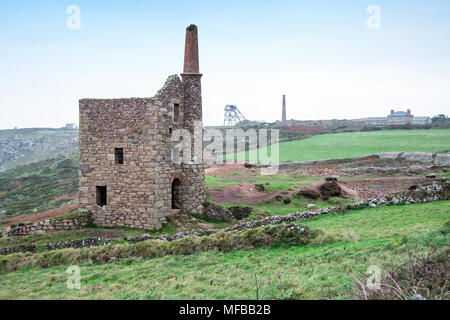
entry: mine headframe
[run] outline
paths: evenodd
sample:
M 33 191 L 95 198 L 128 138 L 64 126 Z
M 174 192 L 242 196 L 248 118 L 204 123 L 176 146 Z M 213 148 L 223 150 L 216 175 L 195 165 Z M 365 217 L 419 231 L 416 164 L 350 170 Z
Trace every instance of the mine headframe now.
M 236 105 L 226 105 L 224 111 L 225 111 L 224 120 L 224 126 L 233 126 L 238 124 L 241 122 L 246 120 L 245 118 Z

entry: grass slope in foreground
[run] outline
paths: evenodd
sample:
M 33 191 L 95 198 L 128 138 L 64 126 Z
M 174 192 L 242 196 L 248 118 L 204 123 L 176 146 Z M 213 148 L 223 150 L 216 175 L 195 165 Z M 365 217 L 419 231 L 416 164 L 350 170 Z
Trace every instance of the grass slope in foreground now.
M 431 130 L 386 130 L 367 132 L 358 132 L 318 135 L 307 139 L 284 143 L 279 144 L 279 162 L 296 161 L 302 161 L 326 159 L 336 159 L 349 158 L 363 156 L 370 154 L 395 151 L 406 152 L 438 152 L 450 150 L 450 129 L 435 129 Z M 258 150 L 251 150 L 252 157 L 255 158 Z M 261 152 L 267 153 L 267 148 L 262 148 Z M 249 154 L 246 151 L 246 157 L 248 161 Z
M 66 270 L 67 266 L 27 269 L 0 275 L 0 299 L 256 299 L 255 274 L 260 286 L 259 299 L 336 299 L 355 298 L 356 292 L 354 276 L 364 279 L 367 268 L 372 265 L 386 267 L 398 265 L 407 260 L 407 249 L 412 247 L 418 253 L 428 252 L 430 244 L 439 248 L 449 244 L 450 201 L 431 203 L 351 211 L 345 214 L 325 216 L 301 223 L 326 231 L 326 236 L 316 241 L 314 245 L 264 248 L 255 250 L 237 250 L 227 253 L 212 251 L 186 256 L 171 256 L 154 259 L 131 259 L 99 265 L 86 263 L 81 264 L 82 290 L 68 290 L 66 286 L 67 277 Z

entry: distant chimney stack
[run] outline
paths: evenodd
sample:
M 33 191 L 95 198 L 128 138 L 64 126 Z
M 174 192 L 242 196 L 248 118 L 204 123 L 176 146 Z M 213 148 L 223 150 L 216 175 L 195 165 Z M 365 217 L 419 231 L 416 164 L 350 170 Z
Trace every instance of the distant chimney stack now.
M 409 108 L 407 111 L 407 115 L 410 116 L 411 116 L 411 111 Z
M 396 112 L 395 111 L 393 108 L 390 112 L 391 116 L 392 115 Z
M 199 74 L 199 62 L 198 39 L 198 30 L 196 25 L 191 24 L 186 30 L 185 51 L 184 65 L 184 69 L 183 74 Z
M 283 122 L 287 120 L 286 113 L 286 97 L 287 96 L 283 95 L 282 108 L 282 120 Z

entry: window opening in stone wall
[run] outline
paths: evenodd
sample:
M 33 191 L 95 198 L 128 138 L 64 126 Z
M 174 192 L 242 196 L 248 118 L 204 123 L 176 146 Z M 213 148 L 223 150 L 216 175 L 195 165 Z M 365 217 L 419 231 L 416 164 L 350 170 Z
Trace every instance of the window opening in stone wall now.
M 107 187 L 105 186 L 97 186 L 96 189 L 96 199 L 97 205 L 102 206 L 106 206 L 107 204 Z
M 180 122 L 180 104 L 174 104 L 174 122 Z
M 181 183 L 180 179 L 177 178 L 173 180 L 172 187 L 172 209 L 181 209 Z
M 115 148 L 115 164 L 123 164 L 123 148 Z

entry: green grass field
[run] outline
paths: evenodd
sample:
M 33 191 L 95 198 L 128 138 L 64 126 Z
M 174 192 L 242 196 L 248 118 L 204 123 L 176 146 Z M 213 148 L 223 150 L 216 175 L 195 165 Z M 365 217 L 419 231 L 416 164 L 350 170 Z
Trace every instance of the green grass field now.
M 103 264 L 81 263 L 81 290 L 70 290 L 65 286 L 68 276 L 66 272 L 67 266 L 25 269 L 0 275 L 0 299 L 256 299 L 255 275 L 260 285 L 259 299 L 339 299 L 354 298 L 357 293 L 354 277 L 364 279 L 365 272 L 370 265 L 376 265 L 382 268 L 400 264 L 407 260 L 407 248 L 414 248 L 415 252 L 422 253 L 430 250 L 429 244 L 439 247 L 449 244 L 450 201 L 352 211 L 343 214 L 324 216 L 314 220 L 300 222 L 314 229 L 322 229 L 326 233 L 310 245 L 302 246 L 275 247 L 252 250 L 237 250 L 226 253 L 212 251 L 185 256 L 173 256 L 151 259 L 130 259 Z
M 279 144 L 279 162 L 296 161 L 303 161 L 325 159 L 337 159 L 357 157 L 370 154 L 395 151 L 406 152 L 433 152 L 450 151 L 450 129 L 434 129 L 430 130 L 386 130 L 367 132 L 356 132 L 331 134 L 314 136 L 307 139 Z M 257 151 L 252 150 L 251 155 L 254 159 Z M 261 152 L 267 152 L 267 148 L 262 148 Z M 246 158 L 248 159 L 249 155 L 247 151 Z

